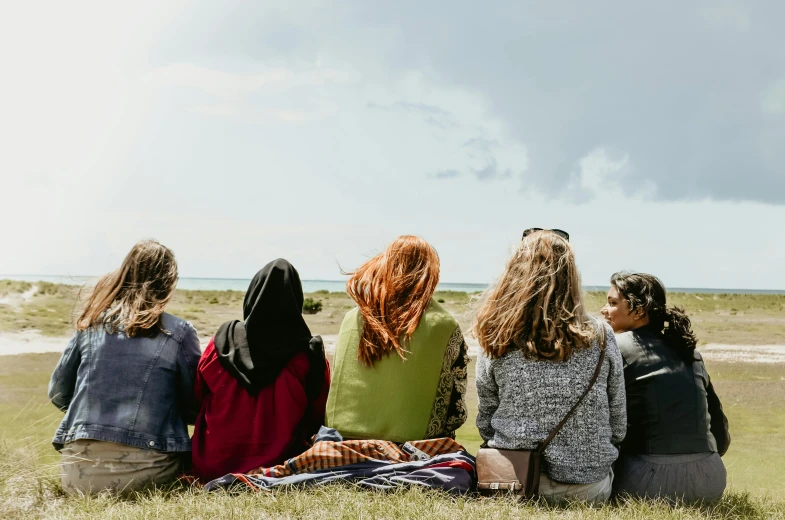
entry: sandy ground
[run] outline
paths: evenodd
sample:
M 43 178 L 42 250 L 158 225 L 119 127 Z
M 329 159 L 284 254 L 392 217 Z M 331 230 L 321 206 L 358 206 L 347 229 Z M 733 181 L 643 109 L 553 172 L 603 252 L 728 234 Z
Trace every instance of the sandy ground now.
M 785 363 L 785 345 L 740 345 L 709 344 L 700 346 L 699 350 L 705 359 L 711 361 L 774 363 Z M 31 353 L 62 352 L 70 338 L 66 337 L 48 337 L 32 330 L 19 333 L 0 333 L 0 356 Z M 334 352 L 338 335 L 322 335 L 328 353 Z M 475 357 L 479 352 L 479 346 L 473 338 L 467 338 L 470 356 Z M 202 349 L 206 346 L 207 340 L 203 340 Z
M 21 303 L 29 301 L 38 291 L 38 286 L 32 286 L 29 290 L 22 293 L 11 294 L 4 297 L 0 298 L 0 304 L 10 305 L 17 308 Z

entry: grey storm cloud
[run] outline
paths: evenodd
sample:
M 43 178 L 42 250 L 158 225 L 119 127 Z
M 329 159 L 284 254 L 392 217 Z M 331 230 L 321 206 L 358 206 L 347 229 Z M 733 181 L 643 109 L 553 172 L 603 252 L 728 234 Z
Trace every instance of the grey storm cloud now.
M 386 105 L 375 103 L 368 103 L 367 108 L 387 111 L 398 110 L 414 113 L 422 117 L 423 121 L 431 125 L 444 129 L 458 126 L 452 113 L 439 107 L 422 103 L 415 103 L 399 101 L 394 103 Z
M 600 147 L 629 158 L 621 184 L 629 194 L 645 188 L 660 200 L 743 200 L 785 205 L 785 39 L 780 28 L 785 17 L 785 1 L 767 0 L 752 3 L 730 0 L 631 2 L 626 0 L 539 2 L 532 1 L 479 3 L 460 0 L 442 3 L 405 1 L 387 5 L 372 5 L 358 0 L 271 12 L 254 11 L 252 2 L 232 14 L 224 34 L 208 38 L 194 28 L 206 53 L 241 52 L 260 60 L 272 58 L 315 59 L 326 53 L 352 63 L 380 64 L 389 76 L 419 68 L 445 84 L 474 90 L 484 96 L 490 110 L 507 124 L 513 138 L 527 147 L 529 163 L 521 183 L 554 195 L 574 181 L 580 159 Z M 451 119 L 436 107 L 407 103 L 396 108 L 419 111 L 439 125 Z M 491 160 L 474 175 L 482 179 L 500 175 Z
M 429 175 L 431 178 L 438 179 L 449 179 L 457 177 L 461 175 L 461 171 L 454 169 L 447 169 L 449 170 L 444 170 L 433 173 Z

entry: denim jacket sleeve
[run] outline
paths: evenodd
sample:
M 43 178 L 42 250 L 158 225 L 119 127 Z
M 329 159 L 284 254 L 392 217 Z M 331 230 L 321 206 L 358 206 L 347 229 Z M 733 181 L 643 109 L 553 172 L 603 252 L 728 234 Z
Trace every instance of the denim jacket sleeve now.
M 184 333 L 178 348 L 178 358 L 177 362 L 178 370 L 178 390 L 180 394 L 182 407 L 181 412 L 182 418 L 188 424 L 194 424 L 199 409 L 199 405 L 194 394 L 194 386 L 198 362 L 201 356 L 201 351 L 198 336 L 196 331 L 190 323 L 186 323 L 184 327 Z
M 81 354 L 79 348 L 79 343 L 81 332 L 78 330 L 69 342 L 52 374 L 48 389 L 48 397 L 55 406 L 62 411 L 67 411 L 71 403 L 75 390 L 77 378 L 77 373 L 81 360 Z

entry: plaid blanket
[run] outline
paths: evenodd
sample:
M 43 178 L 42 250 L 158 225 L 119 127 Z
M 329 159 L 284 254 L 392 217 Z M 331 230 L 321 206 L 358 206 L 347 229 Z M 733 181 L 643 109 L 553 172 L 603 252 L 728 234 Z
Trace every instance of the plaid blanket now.
M 278 466 L 267 468 L 258 468 L 247 473 L 246 475 L 279 478 L 292 475 L 339 467 L 369 461 L 387 461 L 393 463 L 412 462 L 411 456 L 397 444 L 389 441 L 379 440 L 347 440 L 343 441 L 318 441 L 310 449 L 298 456 L 290 459 Z M 443 454 L 454 453 L 465 450 L 461 445 L 451 438 L 439 438 L 408 442 L 415 448 L 432 457 Z

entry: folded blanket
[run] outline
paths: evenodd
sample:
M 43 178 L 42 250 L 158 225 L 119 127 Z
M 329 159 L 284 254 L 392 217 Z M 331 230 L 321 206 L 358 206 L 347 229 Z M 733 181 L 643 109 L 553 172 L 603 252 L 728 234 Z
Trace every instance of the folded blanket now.
M 387 463 L 399 463 L 412 461 L 411 456 L 397 444 L 389 441 L 379 440 L 347 440 L 343 441 L 318 441 L 309 449 L 300 455 L 290 459 L 280 465 L 269 468 L 260 468 L 248 472 L 249 475 L 278 478 L 296 474 L 312 472 L 325 469 L 335 468 L 368 461 L 383 461 Z M 454 453 L 466 451 L 461 445 L 451 438 L 426 439 L 407 443 L 431 457 L 443 454 Z
M 375 459 L 368 457 L 363 461 L 304 473 L 294 474 L 290 473 L 283 477 L 274 477 L 265 475 L 231 474 L 209 482 L 205 487 L 209 490 L 234 488 L 244 486 L 254 491 L 277 487 L 319 485 L 340 481 L 352 482 L 362 487 L 377 489 L 392 489 L 400 486 L 417 485 L 446 491 L 455 494 L 466 493 L 471 489 L 475 473 L 475 458 L 464 451 L 439 454 L 427 460 L 393 463 L 388 460 Z M 422 444 L 429 441 L 411 442 L 424 452 L 427 447 Z M 365 442 L 371 444 L 384 441 L 343 441 L 344 443 Z M 336 447 L 337 452 L 341 452 L 341 447 Z M 382 452 L 388 456 L 390 451 Z

